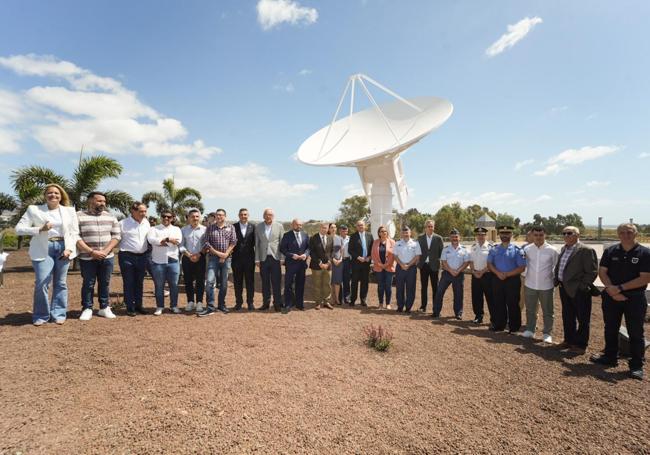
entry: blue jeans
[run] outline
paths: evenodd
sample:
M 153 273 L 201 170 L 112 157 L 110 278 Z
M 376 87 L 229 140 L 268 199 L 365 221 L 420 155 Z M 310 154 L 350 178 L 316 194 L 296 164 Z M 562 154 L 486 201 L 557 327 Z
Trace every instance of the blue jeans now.
M 397 305 L 399 310 L 406 309 L 406 311 L 410 311 L 415 299 L 415 293 L 417 270 L 416 266 L 409 267 L 408 270 L 404 270 L 397 264 L 396 275 L 396 288 Z
M 67 259 L 59 259 L 64 250 L 64 241 L 48 242 L 48 255 L 43 261 L 31 261 L 35 272 L 35 281 L 32 322 L 41 321 L 66 319 L 68 290 L 66 281 L 67 273 L 70 261 Z M 48 294 L 50 282 L 53 282 L 53 290 L 51 303 L 50 304 Z
M 123 282 L 123 288 L 124 300 L 127 311 L 132 312 L 137 308 L 142 308 L 143 304 L 143 283 L 147 266 L 148 258 L 146 253 L 141 255 L 131 253 L 124 251 L 119 253 L 118 257 L 118 261 Z
M 170 297 L 170 308 L 176 308 L 178 300 L 178 285 L 180 274 L 180 266 L 178 260 L 168 259 L 169 262 L 165 264 L 152 263 L 152 269 L 153 279 L 155 287 L 156 308 L 164 308 L 164 285 L 166 281 L 169 285 Z
M 392 280 L 395 272 L 391 272 L 384 270 L 380 272 L 375 272 L 376 280 L 377 281 L 378 297 L 379 303 L 380 305 L 384 303 L 384 296 L 386 305 L 390 305 L 391 301 L 392 287 Z
M 214 288 L 217 278 L 220 280 L 220 284 L 218 296 L 218 308 L 225 308 L 225 300 L 227 291 L 228 277 L 228 270 L 230 266 L 231 260 L 230 258 L 220 263 L 220 258 L 216 256 L 209 256 L 207 269 L 206 292 L 207 307 L 214 308 L 215 299 L 214 296 Z
M 99 304 L 101 309 L 106 308 L 109 304 L 109 285 L 114 265 L 114 258 L 108 258 L 101 260 L 80 260 L 80 269 L 83 280 L 81 292 L 82 308 L 87 309 L 93 307 L 95 285 L 98 281 L 99 291 Z

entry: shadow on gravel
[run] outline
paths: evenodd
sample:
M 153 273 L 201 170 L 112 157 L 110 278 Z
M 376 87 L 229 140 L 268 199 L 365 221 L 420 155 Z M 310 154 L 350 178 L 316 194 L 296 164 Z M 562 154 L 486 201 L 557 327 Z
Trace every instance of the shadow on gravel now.
M 15 326 L 32 325 L 32 314 L 28 312 L 24 312 L 22 313 L 11 313 L 7 314 L 4 318 L 0 318 L 0 326 L 4 325 L 11 326 Z

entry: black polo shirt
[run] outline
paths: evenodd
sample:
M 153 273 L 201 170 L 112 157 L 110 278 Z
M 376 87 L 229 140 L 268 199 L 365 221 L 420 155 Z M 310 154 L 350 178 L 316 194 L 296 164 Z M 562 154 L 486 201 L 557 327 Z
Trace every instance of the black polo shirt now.
M 631 250 L 625 251 L 619 243 L 605 249 L 599 265 L 608 269 L 607 273 L 613 285 L 623 284 L 634 279 L 639 277 L 641 273 L 650 273 L 650 249 L 637 243 Z M 627 290 L 625 292 L 644 291 L 648 286 L 641 287 Z

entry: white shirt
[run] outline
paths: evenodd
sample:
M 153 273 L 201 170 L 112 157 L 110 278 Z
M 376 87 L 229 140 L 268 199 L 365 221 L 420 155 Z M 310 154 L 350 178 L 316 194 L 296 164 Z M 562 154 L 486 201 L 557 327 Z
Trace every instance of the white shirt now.
M 427 244 L 427 248 L 430 249 L 433 236 L 429 236 L 425 234 L 425 236 Z M 429 256 L 428 254 L 425 260 L 425 263 L 429 264 Z
M 342 258 L 346 259 L 351 257 L 350 256 L 348 250 L 348 246 L 350 237 L 346 236 L 345 238 L 341 237 L 342 243 Z
M 147 240 L 147 235 L 151 226 L 147 218 L 143 218 L 142 222 L 138 223 L 131 215 L 119 222 L 121 234 L 120 247 L 120 251 L 130 252 L 132 253 L 141 254 L 146 252 L 148 247 Z
M 526 256 L 527 271 L 525 279 L 525 286 L 534 290 L 546 290 L 553 289 L 554 285 L 554 276 L 553 278 L 554 267 L 557 262 L 559 254 L 555 248 L 546 242 L 540 247 L 532 243 L 523 248 Z
M 264 223 L 264 227 L 265 231 L 265 235 L 268 241 L 270 238 L 273 223 L 269 224 Z M 273 252 L 272 251 L 270 242 L 268 242 L 267 247 L 267 256 L 269 255 L 273 256 Z
M 409 239 L 407 243 L 401 239 L 396 242 L 393 252 L 394 256 L 400 260 L 402 264 L 407 264 L 412 261 L 414 257 L 422 254 L 419 242 L 413 239 Z
M 203 247 L 202 238 L 205 233 L 207 228 L 200 224 L 195 228 L 188 224 L 181 229 L 182 241 L 179 247 L 180 253 L 183 254 L 187 251 L 190 254 L 197 254 L 201 252 Z
M 474 271 L 484 271 L 487 267 L 487 260 L 489 252 L 492 247 L 488 242 L 484 242 L 483 245 L 477 244 L 472 245 L 470 253 L 470 260 L 473 264 Z
M 242 237 L 245 237 L 247 231 L 248 225 L 248 223 L 244 224 L 240 222 L 239 223 L 240 229 Z
M 166 246 L 160 244 L 161 240 L 166 238 L 182 240 L 182 235 L 181 231 L 178 227 L 171 225 L 166 227 L 161 224 L 149 229 L 147 239 L 152 246 L 152 261 L 157 264 L 167 264 L 169 258 L 178 260 L 179 254 L 179 247 L 169 242 Z
M 63 224 L 60 211 L 60 207 L 53 210 L 48 210 L 47 217 L 48 221 L 53 224 L 48 233 L 48 238 L 59 237 L 63 237 Z

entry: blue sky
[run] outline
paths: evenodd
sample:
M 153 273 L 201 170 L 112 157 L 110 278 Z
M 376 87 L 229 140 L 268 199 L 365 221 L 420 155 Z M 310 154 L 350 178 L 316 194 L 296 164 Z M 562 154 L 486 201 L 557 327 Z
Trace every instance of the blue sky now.
M 0 191 L 10 192 L 10 171 L 23 165 L 45 164 L 69 176 L 83 144 L 87 154 L 103 153 L 118 159 L 126 169 L 120 180 L 106 180 L 104 188 L 122 188 L 136 197 L 159 187 L 163 178 L 174 175 L 178 185 L 191 185 L 202 191 L 208 210 L 225 207 L 233 218 L 238 207 L 247 206 L 258 220 L 264 207 L 274 207 L 279 218 L 333 219 L 342 199 L 360 191 L 359 177 L 354 169 L 309 167 L 293 159 L 303 140 L 329 122 L 349 75 L 363 72 L 405 97 L 436 95 L 452 101 L 455 110 L 449 121 L 402 156 L 410 196 L 408 206 L 433 213 L 445 202 L 477 203 L 529 220 L 535 214 L 579 213 L 589 225 L 602 215 L 607 225 L 630 219 L 650 223 L 650 82 L 650 1 L 401 1 L 363 0 L 137 1 L 3 1 L 0 7 Z

